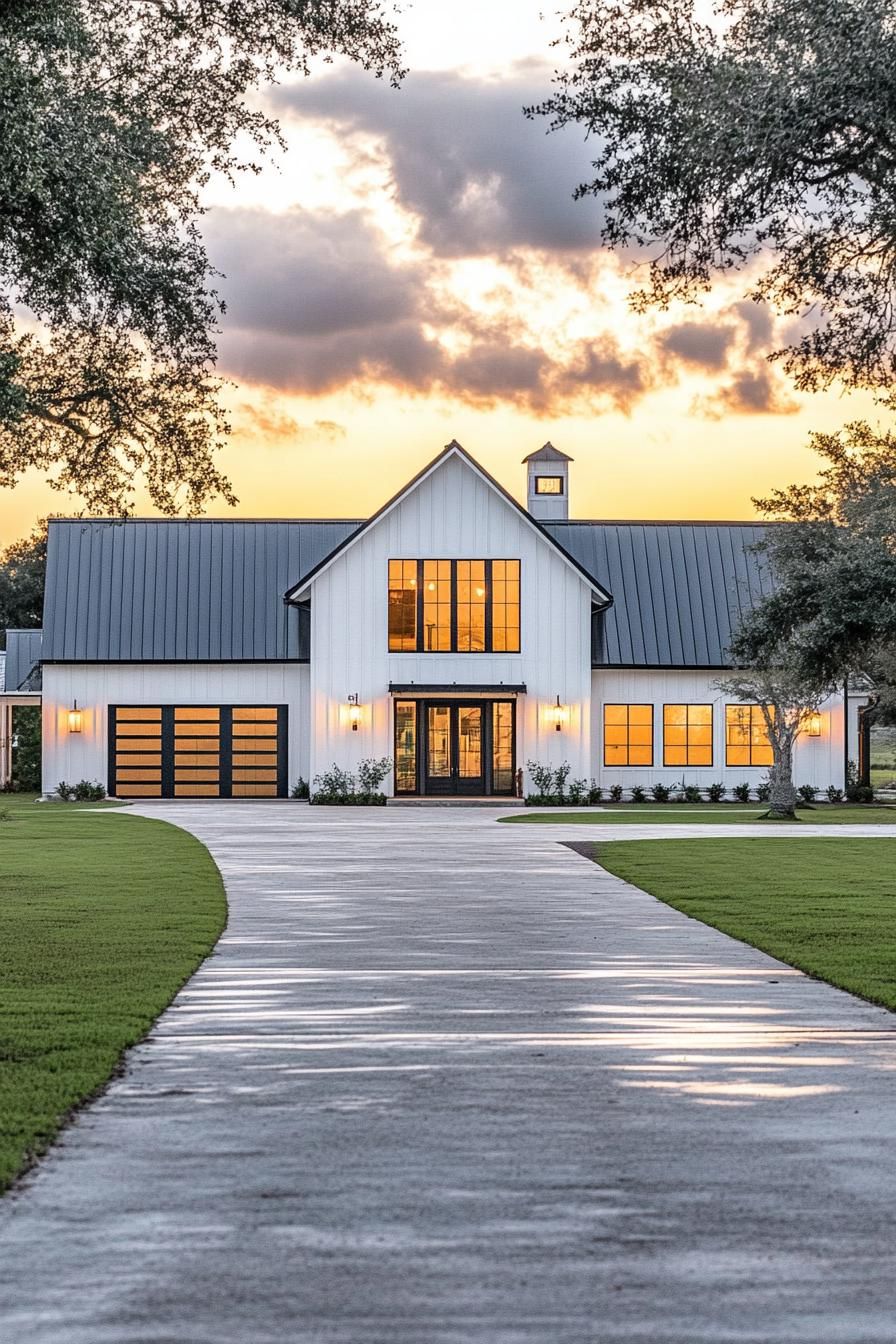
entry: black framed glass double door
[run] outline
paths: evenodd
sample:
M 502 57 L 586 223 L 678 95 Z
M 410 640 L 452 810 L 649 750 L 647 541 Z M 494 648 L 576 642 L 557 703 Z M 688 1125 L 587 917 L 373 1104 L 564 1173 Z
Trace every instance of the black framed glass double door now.
M 511 700 L 397 700 L 395 707 L 395 785 L 397 794 L 476 796 L 513 796 L 515 785 L 515 702 Z

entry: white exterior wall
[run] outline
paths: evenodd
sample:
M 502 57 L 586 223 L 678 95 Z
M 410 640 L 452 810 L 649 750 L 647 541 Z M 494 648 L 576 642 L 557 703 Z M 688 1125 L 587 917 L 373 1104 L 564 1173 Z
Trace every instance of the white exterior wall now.
M 593 768 L 589 774 L 605 787 L 618 783 L 624 786 L 683 783 L 704 788 L 717 781 L 729 787 L 747 781 L 754 787 L 767 775 L 768 767 L 725 766 L 725 706 L 735 701 L 712 686 L 714 681 L 722 672 L 650 669 L 595 669 L 593 673 L 592 754 Z M 603 708 L 606 703 L 652 703 L 654 707 L 654 768 L 603 766 Z M 801 736 L 794 749 L 794 784 L 812 784 L 823 791 L 831 784 L 844 787 L 843 700 L 841 695 L 827 700 L 821 710 L 821 737 Z M 713 765 L 705 767 L 663 767 L 663 706 L 667 703 L 713 704 Z M 855 734 L 855 708 L 850 715 Z M 857 745 L 850 754 L 855 757 Z
M 458 458 L 450 457 L 315 579 L 311 587 L 311 636 L 312 778 L 335 763 L 352 771 L 363 758 L 393 756 L 393 720 L 389 684 L 526 684 L 528 694 L 519 696 L 517 712 L 517 764 L 524 766 L 528 758 L 556 765 L 568 759 L 576 775 L 588 770 L 591 733 L 591 590 L 586 580 L 489 484 Z M 390 653 L 388 649 L 388 560 L 397 559 L 519 559 L 521 563 L 521 653 L 515 654 Z M 347 717 L 347 696 L 357 692 L 362 709 L 359 730 L 353 733 Z M 561 732 L 556 732 L 551 711 L 558 695 L 569 713 Z
M 241 664 L 45 664 L 43 668 L 43 791 L 52 793 L 60 781 L 77 782 L 83 779 L 108 783 L 107 729 L 109 704 L 284 704 L 288 706 L 289 780 L 290 788 L 300 774 L 308 779 L 309 765 L 309 670 L 307 664 L 287 663 Z M 68 732 L 68 712 L 76 698 L 82 713 L 82 732 L 75 734 Z

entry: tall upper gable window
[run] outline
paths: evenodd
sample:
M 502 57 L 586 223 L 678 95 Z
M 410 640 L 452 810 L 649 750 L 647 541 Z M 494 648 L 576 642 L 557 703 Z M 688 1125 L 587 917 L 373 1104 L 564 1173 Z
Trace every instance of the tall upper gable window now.
M 563 476 L 536 476 L 535 481 L 535 493 L 541 495 L 563 495 Z
M 520 560 L 389 560 L 388 619 L 388 646 L 390 652 L 520 652 Z

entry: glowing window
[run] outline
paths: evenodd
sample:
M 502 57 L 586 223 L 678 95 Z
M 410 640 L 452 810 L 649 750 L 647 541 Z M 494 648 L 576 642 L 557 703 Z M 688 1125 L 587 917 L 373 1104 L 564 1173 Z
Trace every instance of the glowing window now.
M 604 704 L 604 766 L 653 766 L 653 704 Z
M 563 478 L 560 476 L 539 476 L 535 478 L 535 493 L 539 495 L 563 495 Z
M 388 595 L 388 648 L 396 652 L 520 652 L 520 563 L 519 559 L 497 560 L 430 560 L 390 560 Z
M 767 766 L 773 764 L 773 754 L 765 719 L 760 705 L 728 704 L 726 708 L 726 766 Z
M 389 560 L 388 610 L 389 614 L 389 651 L 415 651 L 417 647 L 418 562 L 414 560 Z
M 712 739 L 712 704 L 666 704 L 664 708 L 664 766 L 711 766 L 713 762 Z

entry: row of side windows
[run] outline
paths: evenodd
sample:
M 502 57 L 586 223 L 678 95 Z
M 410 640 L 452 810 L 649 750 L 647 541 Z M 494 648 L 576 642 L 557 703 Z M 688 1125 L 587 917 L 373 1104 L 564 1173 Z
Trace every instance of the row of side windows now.
M 662 708 L 662 754 L 664 766 L 713 766 L 713 704 L 665 704 Z M 649 704 L 604 704 L 604 766 L 652 766 L 654 762 L 654 705 Z M 725 762 L 727 766 L 766 766 L 772 764 L 772 750 L 761 705 L 730 704 L 725 706 Z
M 481 560 L 389 560 L 388 583 L 388 646 L 390 652 L 520 652 L 520 563 L 519 559 Z

